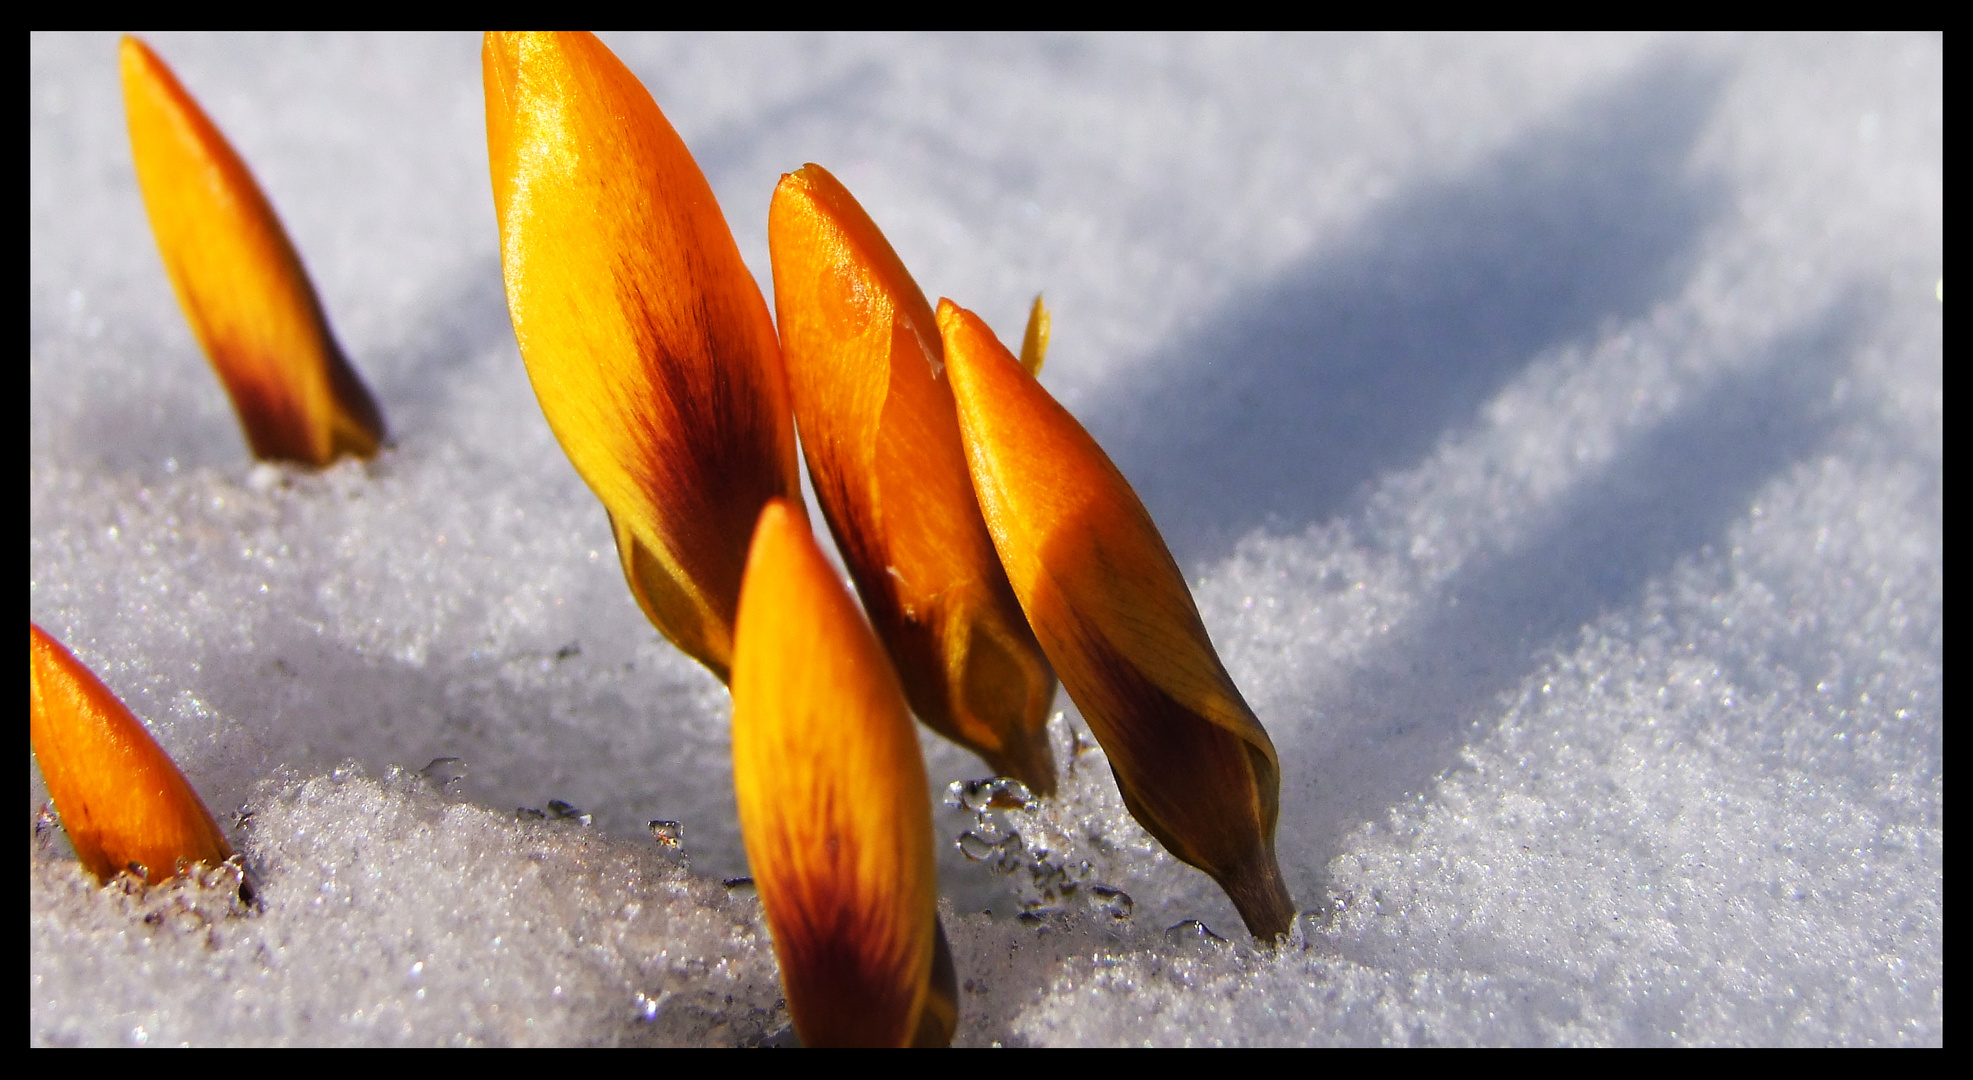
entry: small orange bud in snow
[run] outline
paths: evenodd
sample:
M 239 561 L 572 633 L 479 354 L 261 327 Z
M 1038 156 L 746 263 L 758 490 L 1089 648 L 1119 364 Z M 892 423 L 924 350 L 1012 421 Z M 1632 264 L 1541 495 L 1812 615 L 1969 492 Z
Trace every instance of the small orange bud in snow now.
M 233 854 L 212 816 L 176 766 L 130 711 L 92 672 L 42 629 L 30 624 L 30 734 L 34 753 L 61 821 L 83 866 L 103 881 L 127 869 L 153 883 L 175 875 L 181 863 L 219 865 Z

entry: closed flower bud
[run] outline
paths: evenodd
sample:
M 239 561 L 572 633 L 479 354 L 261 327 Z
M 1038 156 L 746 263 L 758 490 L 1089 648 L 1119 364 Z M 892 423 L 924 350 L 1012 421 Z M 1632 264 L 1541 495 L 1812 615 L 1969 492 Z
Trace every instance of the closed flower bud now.
M 972 490 L 950 391 L 940 375 L 943 351 L 932 309 L 886 239 L 846 189 L 820 165 L 784 175 L 771 203 L 769 231 L 777 311 L 790 396 L 817 497 L 873 624 L 894 662 L 912 710 L 933 729 L 980 754 L 997 773 L 1014 776 L 1044 794 L 1055 790 L 1055 772 L 1045 726 L 1056 682 L 1003 573 Z
M 725 680 L 731 663 L 733 622 L 748 543 L 761 508 L 772 497 L 800 500 L 793 431 L 773 323 L 702 172 L 641 83 L 606 47 L 588 33 L 487 34 L 483 55 L 489 161 L 510 316 L 539 404 L 572 464 L 609 512 L 627 582 L 645 613 L 664 635 Z
M 936 874 L 929 794 L 915 729 L 891 664 L 812 538 L 800 512 L 777 499 L 764 509 L 751 548 L 739 610 L 732 687 L 734 787 L 748 859 L 768 920 L 795 1031 L 806 1046 L 946 1044 L 956 1018 L 953 970 L 936 921 Z
M 1174 856 L 1209 873 L 1225 890 L 1255 936 L 1266 941 L 1288 930 L 1294 913 L 1273 852 L 1279 795 L 1278 761 L 1272 744 L 1216 655 L 1181 573 L 1138 497 L 1093 439 L 971 312 L 941 300 L 938 317 L 969 466 L 982 510 L 1010 581 L 1047 656 L 1105 751 L 1128 810 Z
M 101 881 L 127 870 L 152 883 L 177 875 L 182 864 L 222 864 L 233 854 L 212 816 L 177 767 L 131 712 L 91 671 L 42 629 L 30 624 L 30 730 L 32 747 L 54 805 L 80 862 Z
M 195 335 L 229 395 L 255 457 L 326 466 L 343 454 L 373 457 L 385 435 L 381 412 L 332 337 L 318 298 L 283 227 L 244 163 L 159 57 L 138 40 L 126 37 L 121 45 L 122 82 L 134 164 L 152 228 L 172 286 Z

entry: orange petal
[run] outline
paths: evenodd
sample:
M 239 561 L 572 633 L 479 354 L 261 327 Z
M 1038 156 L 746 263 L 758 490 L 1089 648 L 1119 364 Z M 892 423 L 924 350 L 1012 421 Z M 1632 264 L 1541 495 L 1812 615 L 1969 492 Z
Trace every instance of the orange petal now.
M 627 581 L 647 616 L 673 642 L 725 679 L 731 662 L 733 623 L 749 539 L 764 502 L 775 496 L 800 501 L 792 425 L 773 324 L 704 175 L 639 80 L 593 35 L 578 33 L 489 34 L 482 47 L 489 159 L 510 314 L 524 361 L 545 416 L 574 466 L 610 513 Z
M 1047 794 L 1055 789 L 1055 773 L 1045 725 L 1056 682 L 999 565 L 969 480 L 950 390 L 937 376 L 943 353 L 931 308 L 887 241 L 850 193 L 827 171 L 813 164 L 783 177 L 772 201 L 768 230 L 788 387 L 817 496 L 877 632 L 894 660 L 912 708 L 929 726 L 981 755 L 993 769 Z
M 274 211 L 243 162 L 159 57 L 138 40 L 126 36 L 121 43 L 121 69 L 129 133 L 138 180 L 158 246 L 181 307 L 230 397 L 255 456 L 325 466 L 344 453 L 368 458 L 377 452 L 385 431 L 379 409 L 333 338 L 312 285 Z
M 1264 940 L 1287 931 L 1294 912 L 1273 854 L 1279 786 L 1276 751 L 1216 655 L 1178 566 L 1128 483 L 1081 425 L 1046 392 L 973 313 L 941 300 L 938 316 L 971 474 L 1003 565 L 1040 642 L 1108 756 L 1126 805 L 1136 819 L 1176 857 L 1211 874 L 1228 893 L 1253 933 Z
M 127 869 L 153 883 L 175 875 L 182 863 L 220 865 L 233 854 L 208 810 L 169 757 L 119 699 L 58 642 L 32 623 L 30 627 L 30 722 L 32 746 L 53 801 L 81 863 L 101 881 Z
M 770 926 L 793 1024 L 804 1045 L 906 1045 L 918 1035 L 936 955 L 935 865 L 929 794 L 915 730 L 896 676 L 877 641 L 814 542 L 799 510 L 777 499 L 764 509 L 749 557 L 739 616 L 732 685 L 734 783 L 745 847 Z

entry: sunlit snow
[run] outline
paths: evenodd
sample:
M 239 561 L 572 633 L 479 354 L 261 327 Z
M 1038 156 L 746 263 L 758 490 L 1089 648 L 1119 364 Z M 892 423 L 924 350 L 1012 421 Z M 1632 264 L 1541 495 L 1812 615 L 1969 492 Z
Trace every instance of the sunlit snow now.
M 1164 528 L 1230 670 L 1281 751 L 1280 857 L 1303 917 L 1288 948 L 1256 951 L 1218 890 L 1135 827 L 1066 696 L 1057 757 L 1074 765 L 1060 800 L 1011 808 L 947 806 L 947 784 L 984 776 L 978 760 L 927 734 L 947 924 L 963 984 L 959 1044 L 1939 1044 L 1943 1037 L 1942 43 L 1940 38 L 608 37 L 698 155 L 765 290 L 767 200 L 781 172 L 820 161 L 857 193 L 928 293 L 972 306 L 1014 342 L 1037 290 L 1055 311 L 1045 382 L 1101 440 Z M 486 167 L 477 37 L 147 37 L 243 153 L 292 232 L 343 343 L 384 406 L 396 447 L 319 474 L 255 464 L 169 290 L 131 173 L 112 35 L 30 39 L 30 612 L 144 716 L 248 856 L 260 907 L 185 883 L 136 894 L 87 880 L 54 829 L 30 833 L 30 1041 L 51 1044 L 783 1044 L 790 1038 L 766 928 L 736 833 L 723 687 L 657 637 L 624 588 L 602 509 L 569 467 L 536 406 L 507 321 Z M 653 840 L 655 819 L 682 822 L 681 849 Z M 30 761 L 29 820 L 48 798 Z

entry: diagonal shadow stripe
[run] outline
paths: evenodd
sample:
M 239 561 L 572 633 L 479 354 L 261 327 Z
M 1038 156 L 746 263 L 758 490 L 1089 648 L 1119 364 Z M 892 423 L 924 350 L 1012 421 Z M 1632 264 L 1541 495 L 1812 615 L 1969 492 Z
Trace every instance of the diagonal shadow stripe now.
M 1506 693 L 1598 616 L 1632 603 L 1680 559 L 1721 540 L 1765 484 L 1828 442 L 1840 418 L 1830 403 L 1858 342 L 1870 331 L 1856 298 L 1846 296 L 1720 377 L 1678 412 L 1640 436 L 1599 476 L 1557 503 L 1527 544 L 1471 560 L 1435 595 L 1434 605 L 1343 685 L 1319 692 L 1298 721 L 1322 737 L 1297 739 L 1304 751 L 1282 766 L 1297 818 L 1319 823 L 1310 835 L 1283 839 L 1284 863 L 1296 866 L 1305 892 L 1356 824 L 1379 816 L 1459 763 L 1461 749 Z
M 1183 567 L 1216 560 L 1257 525 L 1290 532 L 1333 515 L 1363 482 L 1417 460 L 1544 348 L 1585 335 L 1601 322 L 1641 313 L 1683 277 L 1696 241 L 1724 204 L 1718 185 L 1688 177 L 1686 163 L 1717 99 L 1720 71 L 1676 56 L 1646 66 L 1460 176 L 1401 193 L 1365 222 L 1354 239 L 1288 270 L 1228 305 L 1196 333 L 1140 366 L 1144 380 L 1106 390 L 1084 420 L 1141 494 Z

